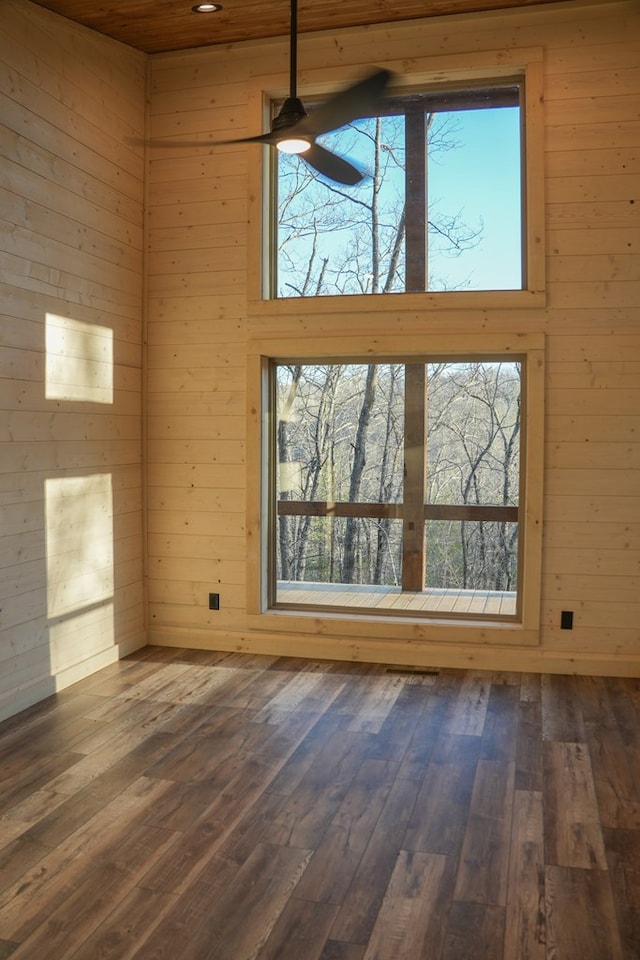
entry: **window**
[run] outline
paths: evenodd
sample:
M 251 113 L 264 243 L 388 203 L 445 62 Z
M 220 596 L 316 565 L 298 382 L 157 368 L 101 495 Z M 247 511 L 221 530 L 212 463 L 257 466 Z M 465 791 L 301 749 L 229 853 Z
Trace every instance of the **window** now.
M 386 101 L 384 115 L 358 121 L 318 139 L 324 146 L 350 159 L 366 173 L 364 181 L 352 188 L 322 180 L 301 158 L 278 153 L 273 165 L 272 247 L 270 297 L 278 298 L 385 293 L 520 290 L 527 285 L 524 233 L 524 78 L 514 77 L 494 81 L 484 80 L 474 86 L 444 85 L 417 93 L 413 91 Z
M 274 414 L 268 440 L 268 517 L 267 573 L 269 604 L 274 609 L 328 609 L 350 613 L 374 612 L 384 616 L 521 620 L 525 526 L 523 522 L 527 355 L 397 357 L 373 362 L 354 359 L 307 361 L 292 358 L 268 363 L 268 402 Z

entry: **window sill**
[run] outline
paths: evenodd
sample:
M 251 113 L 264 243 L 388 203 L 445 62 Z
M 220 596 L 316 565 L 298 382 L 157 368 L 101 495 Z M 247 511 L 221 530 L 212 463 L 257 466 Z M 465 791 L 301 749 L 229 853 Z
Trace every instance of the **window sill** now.
M 306 313 L 317 315 L 358 313 L 364 319 L 376 312 L 385 313 L 418 311 L 422 313 L 447 309 L 481 311 L 494 310 L 512 310 L 532 308 L 540 309 L 545 306 L 546 299 L 545 290 L 454 291 L 448 292 L 402 293 L 387 294 L 282 298 L 267 300 L 250 299 L 247 305 L 248 317 L 299 316 Z
M 410 644 L 434 642 L 490 646 L 539 646 L 539 630 L 535 628 L 525 628 L 523 624 L 503 621 L 488 621 L 429 619 L 397 619 L 392 617 L 367 614 L 351 615 L 347 618 L 340 614 L 322 613 L 314 611 L 271 610 L 265 613 L 247 616 L 247 626 L 252 630 L 286 634 L 298 633 L 303 645 L 305 637 L 314 638 L 323 637 L 329 640 L 353 641 L 360 644 L 369 640 L 376 641 L 398 641 Z

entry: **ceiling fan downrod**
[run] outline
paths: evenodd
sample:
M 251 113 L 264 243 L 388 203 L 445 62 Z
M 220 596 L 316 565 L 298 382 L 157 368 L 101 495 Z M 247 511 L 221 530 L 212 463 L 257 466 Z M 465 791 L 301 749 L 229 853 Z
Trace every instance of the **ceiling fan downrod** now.
M 272 121 L 272 132 L 284 131 L 301 120 L 308 115 L 301 100 L 297 96 L 297 0 L 291 0 L 290 15 L 290 62 L 289 95 L 285 100 L 278 114 Z

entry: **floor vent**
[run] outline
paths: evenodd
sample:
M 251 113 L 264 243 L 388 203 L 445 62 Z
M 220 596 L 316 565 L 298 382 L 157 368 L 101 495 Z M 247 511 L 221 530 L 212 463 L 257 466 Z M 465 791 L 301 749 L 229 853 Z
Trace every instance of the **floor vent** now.
M 440 670 L 436 668 L 417 667 L 409 666 L 388 666 L 385 670 L 386 673 L 391 674 L 402 674 L 416 676 L 439 676 Z

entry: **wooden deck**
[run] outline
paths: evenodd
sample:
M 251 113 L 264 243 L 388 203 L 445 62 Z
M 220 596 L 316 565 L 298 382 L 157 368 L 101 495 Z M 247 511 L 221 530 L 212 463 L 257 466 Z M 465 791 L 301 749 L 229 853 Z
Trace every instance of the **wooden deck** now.
M 430 672 L 352 664 L 149 648 L 0 725 L 0 957 L 7 960 L 291 960 L 638 960 L 640 945 L 640 681 L 486 673 L 451 669 Z
M 347 608 L 374 609 L 378 612 L 414 613 L 423 615 L 436 614 L 499 616 L 516 616 L 516 592 L 429 588 L 419 592 L 403 592 L 400 587 L 373 585 L 358 585 L 279 581 L 277 585 L 277 603 L 286 605 L 325 606 Z

